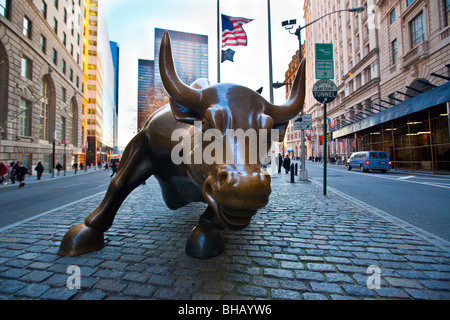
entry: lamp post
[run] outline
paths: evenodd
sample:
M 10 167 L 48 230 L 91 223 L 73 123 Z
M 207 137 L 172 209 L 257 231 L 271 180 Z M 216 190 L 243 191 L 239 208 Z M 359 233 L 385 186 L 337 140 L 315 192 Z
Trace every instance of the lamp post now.
M 298 38 L 299 42 L 299 66 L 303 60 L 302 49 L 302 41 L 301 36 L 302 30 L 309 26 L 326 17 L 335 13 L 346 11 L 351 12 L 360 13 L 364 12 L 365 8 L 363 7 L 356 7 L 354 8 L 337 10 L 320 17 L 317 19 L 303 26 L 299 26 L 294 33 L 290 32 L 298 22 L 295 19 L 291 20 L 287 20 L 282 22 L 282 27 L 289 31 L 290 34 L 295 34 Z M 301 130 L 301 151 L 302 155 L 301 158 L 301 162 L 300 181 L 308 181 L 308 174 L 306 170 L 306 166 L 305 143 L 305 130 Z M 325 126 L 327 120 L 325 114 Z

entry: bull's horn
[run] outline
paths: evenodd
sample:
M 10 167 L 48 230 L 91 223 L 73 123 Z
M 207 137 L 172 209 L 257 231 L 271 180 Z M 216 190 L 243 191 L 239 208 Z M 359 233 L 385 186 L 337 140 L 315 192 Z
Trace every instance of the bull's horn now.
M 199 104 L 202 95 L 201 90 L 197 90 L 189 87 L 181 81 L 176 72 L 174 65 L 169 32 L 165 30 L 161 43 L 159 62 L 159 64 L 161 79 L 166 90 L 170 97 L 178 103 L 196 112 L 202 111 L 200 110 L 195 110 L 199 108 Z
M 270 104 L 269 103 L 265 109 L 265 113 L 273 118 L 275 124 L 280 124 L 285 123 L 292 119 L 298 115 L 303 111 L 304 102 L 305 98 L 306 82 L 306 60 L 303 60 L 300 66 L 292 88 L 290 96 L 286 103 L 280 106 Z

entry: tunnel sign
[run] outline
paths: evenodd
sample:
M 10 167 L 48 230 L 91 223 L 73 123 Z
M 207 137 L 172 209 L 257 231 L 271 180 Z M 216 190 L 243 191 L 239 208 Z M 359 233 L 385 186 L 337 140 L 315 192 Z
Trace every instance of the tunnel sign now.
M 313 93 L 314 97 L 318 102 L 323 103 L 330 103 L 334 101 L 336 99 L 338 92 L 337 86 L 331 80 L 323 79 L 321 80 L 320 80 L 314 85 L 313 89 Z

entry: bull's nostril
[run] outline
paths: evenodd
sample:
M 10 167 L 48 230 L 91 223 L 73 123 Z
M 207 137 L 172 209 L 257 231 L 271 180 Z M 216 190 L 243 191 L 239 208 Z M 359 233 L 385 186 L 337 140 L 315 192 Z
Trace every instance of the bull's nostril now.
M 222 171 L 218 173 L 217 178 L 218 186 L 220 187 L 224 185 L 227 182 L 228 178 L 228 172 L 226 171 Z

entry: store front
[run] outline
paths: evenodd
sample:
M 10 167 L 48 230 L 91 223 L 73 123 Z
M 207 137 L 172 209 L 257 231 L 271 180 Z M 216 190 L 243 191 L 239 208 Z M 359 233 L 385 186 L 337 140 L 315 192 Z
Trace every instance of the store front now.
M 448 111 L 450 107 L 450 82 L 430 91 L 426 92 L 381 112 L 359 121 L 334 132 L 334 143 L 346 140 L 347 158 L 353 152 L 362 151 L 377 150 L 389 152 L 395 170 L 422 171 L 437 173 L 450 173 L 450 144 L 449 125 L 450 121 Z

